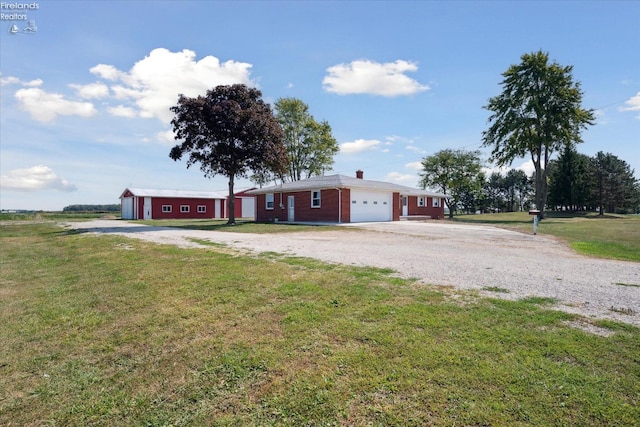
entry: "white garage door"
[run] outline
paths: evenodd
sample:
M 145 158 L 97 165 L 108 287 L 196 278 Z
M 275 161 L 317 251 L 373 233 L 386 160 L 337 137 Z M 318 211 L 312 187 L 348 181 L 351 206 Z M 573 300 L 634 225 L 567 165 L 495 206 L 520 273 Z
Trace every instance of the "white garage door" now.
M 255 198 L 253 197 L 243 197 L 242 200 L 242 218 L 253 218 L 255 215 Z
M 351 190 L 351 222 L 363 222 L 392 221 L 392 193 L 355 190 Z

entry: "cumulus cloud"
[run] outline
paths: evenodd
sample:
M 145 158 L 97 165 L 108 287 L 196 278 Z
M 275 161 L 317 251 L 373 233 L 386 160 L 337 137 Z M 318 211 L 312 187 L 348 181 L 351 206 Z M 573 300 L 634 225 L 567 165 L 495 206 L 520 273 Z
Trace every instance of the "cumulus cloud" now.
M 391 182 L 402 184 L 412 183 L 415 184 L 418 180 L 418 176 L 411 174 L 404 174 L 397 172 L 391 172 L 386 175 L 385 180 Z
M 86 85 L 70 84 L 69 86 L 76 90 L 77 95 L 85 99 L 103 98 L 109 95 L 109 91 L 108 86 L 102 83 L 92 83 Z
M 382 143 L 381 141 L 377 140 L 371 140 L 359 139 L 352 142 L 347 142 L 340 144 L 339 148 L 341 153 L 349 154 L 360 153 L 360 152 L 376 150 Z
M 418 161 L 416 162 L 411 162 L 406 164 L 405 166 L 406 168 L 418 171 L 422 171 L 423 169 L 423 167 L 422 162 Z
M 156 139 L 161 142 L 169 144 L 170 143 L 176 143 L 176 142 L 173 131 L 172 130 L 168 130 L 166 131 L 160 132 L 156 134 Z
M 49 122 L 55 120 L 58 115 L 75 115 L 83 117 L 90 117 L 96 114 L 96 110 L 93 103 L 73 101 L 65 99 L 63 95 L 55 93 L 49 93 L 39 88 L 19 89 L 15 94 L 15 98 L 20 102 L 20 108 L 27 112 L 36 120 L 43 122 Z
M 250 77 L 251 64 L 231 60 L 224 62 L 213 56 L 208 56 L 196 61 L 196 52 L 186 49 L 176 53 L 163 48 L 158 48 L 151 51 L 149 55 L 139 61 L 127 72 L 119 70 L 112 65 L 100 64 L 90 69 L 92 73 L 106 80 L 113 82 L 111 89 L 117 99 L 131 102 L 130 108 L 135 108 L 139 117 L 150 118 L 154 117 L 168 123 L 173 116 L 169 108 L 176 105 L 179 94 L 191 97 L 205 94 L 207 90 L 219 85 L 223 85 L 240 83 L 255 87 Z
M 512 169 L 521 170 L 528 176 L 531 176 L 535 171 L 535 166 L 532 160 L 527 161 L 522 163 L 516 167 L 511 166 L 493 167 L 483 167 L 482 170 L 486 176 L 488 176 L 495 172 L 499 173 L 504 176 Z
M 620 110 L 623 111 L 640 111 L 640 92 L 637 93 L 637 94 L 625 102 L 626 107 L 621 107 Z M 640 114 L 635 117 L 640 120 Z
M 42 85 L 43 81 L 40 79 L 36 79 L 29 81 L 23 81 L 16 77 L 11 76 L 4 78 L 0 78 L 0 86 L 13 85 L 19 85 L 27 87 L 36 87 Z
M 0 176 L 0 186 L 3 190 L 10 191 L 21 191 L 26 192 L 44 190 L 54 190 L 68 192 L 76 191 L 77 187 L 57 175 L 53 170 L 46 166 L 42 165 L 27 168 L 10 170 L 7 175 Z
M 423 85 L 404 74 L 417 71 L 418 67 L 415 63 L 403 60 L 387 63 L 378 63 L 367 60 L 357 60 L 347 64 L 338 64 L 327 69 L 328 74 L 323 80 L 323 86 L 325 91 L 341 95 L 356 94 L 370 94 L 391 97 L 415 94 L 429 89 L 429 85 Z

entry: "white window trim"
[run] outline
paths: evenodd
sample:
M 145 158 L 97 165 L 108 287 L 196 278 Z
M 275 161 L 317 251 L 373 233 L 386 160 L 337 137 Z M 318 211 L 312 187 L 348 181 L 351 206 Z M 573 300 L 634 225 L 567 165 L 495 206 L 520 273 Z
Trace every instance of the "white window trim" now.
M 424 197 L 418 197 L 417 206 L 420 207 L 425 207 L 426 205 L 426 198 Z
M 181 205 L 180 208 L 180 212 L 183 213 L 189 213 L 190 211 L 190 206 L 188 205 Z
M 311 193 L 311 208 L 321 208 L 321 191 L 319 190 L 312 190 Z M 316 198 L 314 198 L 314 194 L 317 193 L 318 197 Z M 316 199 L 318 203 L 316 206 L 314 203 L 314 202 Z
M 432 200 L 432 206 L 434 207 L 438 207 L 438 209 L 441 205 L 440 198 L 436 197 L 433 197 Z
M 197 208 L 197 212 L 200 213 L 206 213 L 206 205 L 198 205 Z
M 172 211 L 172 206 L 170 205 L 162 205 L 162 212 L 165 213 L 171 213 Z
M 265 209 L 268 210 L 273 210 L 275 201 L 274 203 L 275 198 L 274 193 L 268 193 L 266 194 L 265 195 Z M 271 199 L 270 203 L 269 200 L 269 199 Z M 268 205 L 271 204 L 271 206 Z

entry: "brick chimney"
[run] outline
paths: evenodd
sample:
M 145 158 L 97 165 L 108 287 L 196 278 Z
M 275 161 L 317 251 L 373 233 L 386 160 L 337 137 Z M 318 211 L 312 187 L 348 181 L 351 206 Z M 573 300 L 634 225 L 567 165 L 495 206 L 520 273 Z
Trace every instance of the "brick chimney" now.
M 356 178 L 361 179 L 363 179 L 363 171 L 361 170 L 357 170 L 356 173 Z

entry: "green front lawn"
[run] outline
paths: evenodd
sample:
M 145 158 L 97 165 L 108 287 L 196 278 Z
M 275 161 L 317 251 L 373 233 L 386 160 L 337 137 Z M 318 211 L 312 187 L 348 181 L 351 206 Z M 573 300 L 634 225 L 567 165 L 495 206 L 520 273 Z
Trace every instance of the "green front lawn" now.
M 513 426 L 640 425 L 640 329 L 613 322 L 596 322 L 609 336 L 596 335 L 569 325 L 587 321 L 576 316 L 546 309 L 544 300 L 532 298 L 516 302 L 481 298 L 472 293 L 421 285 L 391 277 L 386 270 L 334 266 L 303 258 L 289 258 L 274 254 L 251 257 L 216 250 L 215 245 L 206 249 L 184 249 L 114 236 L 99 236 L 67 231 L 49 223 L 0 225 L 1 262 L 0 290 L 0 425 L 103 426 L 126 425 L 296 426 L 345 425 L 399 426 L 506 425 Z

